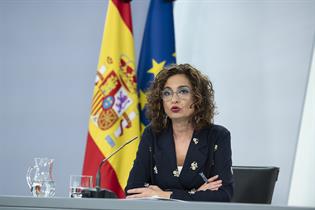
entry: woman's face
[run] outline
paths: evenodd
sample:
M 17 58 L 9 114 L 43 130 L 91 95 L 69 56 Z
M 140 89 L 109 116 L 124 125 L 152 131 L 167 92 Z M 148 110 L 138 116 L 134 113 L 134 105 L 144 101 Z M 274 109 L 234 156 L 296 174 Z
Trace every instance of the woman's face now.
M 179 74 L 169 77 L 161 94 L 164 109 L 168 117 L 173 121 L 185 121 L 189 120 L 191 116 L 194 112 L 194 107 L 192 106 L 193 102 L 192 88 L 190 82 L 184 74 Z

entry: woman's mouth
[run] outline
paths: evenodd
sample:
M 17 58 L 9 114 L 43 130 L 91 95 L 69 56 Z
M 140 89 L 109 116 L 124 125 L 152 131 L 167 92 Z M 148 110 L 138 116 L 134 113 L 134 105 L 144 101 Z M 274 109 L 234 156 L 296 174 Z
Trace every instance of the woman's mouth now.
M 172 107 L 171 110 L 172 112 L 177 113 L 182 109 L 178 107 Z

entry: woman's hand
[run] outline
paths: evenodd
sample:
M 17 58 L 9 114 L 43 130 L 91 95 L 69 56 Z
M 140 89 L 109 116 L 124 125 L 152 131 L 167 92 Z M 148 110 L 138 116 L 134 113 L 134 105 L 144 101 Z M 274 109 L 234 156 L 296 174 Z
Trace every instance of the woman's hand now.
M 214 176 L 208 179 L 208 183 L 205 183 L 198 188 L 197 191 L 204 191 L 210 189 L 208 190 L 214 191 L 218 190 L 222 185 L 222 180 L 217 179 L 220 177 L 217 175 L 215 176 Z
M 156 196 L 161 197 L 167 199 L 169 199 L 171 194 L 171 192 L 161 190 L 158 186 L 154 185 L 150 185 L 147 187 L 138 188 L 130 189 L 126 192 L 134 195 L 129 195 L 125 198 L 140 198 Z

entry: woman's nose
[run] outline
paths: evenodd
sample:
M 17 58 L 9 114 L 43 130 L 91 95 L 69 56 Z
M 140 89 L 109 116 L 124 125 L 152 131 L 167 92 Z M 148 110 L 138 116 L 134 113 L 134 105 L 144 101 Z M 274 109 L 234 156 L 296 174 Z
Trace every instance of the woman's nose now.
M 178 102 L 180 98 L 179 97 L 175 92 L 172 96 L 171 101 L 173 103 L 177 103 Z

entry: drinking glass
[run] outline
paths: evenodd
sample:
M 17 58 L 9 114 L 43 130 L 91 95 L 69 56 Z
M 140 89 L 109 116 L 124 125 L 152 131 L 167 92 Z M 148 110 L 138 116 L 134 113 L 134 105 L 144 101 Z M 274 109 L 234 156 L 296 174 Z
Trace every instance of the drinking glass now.
M 69 196 L 72 198 L 82 198 L 82 193 L 84 190 L 88 190 L 88 189 L 92 188 L 92 176 L 80 175 L 71 175 L 70 178 L 70 189 Z

